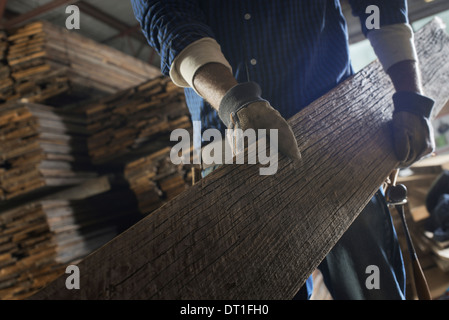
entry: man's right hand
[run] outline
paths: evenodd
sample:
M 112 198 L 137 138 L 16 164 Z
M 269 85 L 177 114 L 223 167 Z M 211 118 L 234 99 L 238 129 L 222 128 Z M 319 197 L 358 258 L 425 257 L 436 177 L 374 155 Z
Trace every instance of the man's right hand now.
M 236 85 L 226 93 L 221 102 L 218 112 L 221 119 L 229 129 L 241 129 L 244 131 L 251 128 L 255 130 L 260 129 L 267 129 L 268 134 L 270 129 L 278 129 L 278 147 L 280 152 L 295 162 L 299 161 L 301 157 L 293 131 L 285 119 L 281 116 L 279 112 L 272 107 L 268 101 L 261 99 L 261 89 L 255 82 L 249 82 Z
M 281 153 L 287 156 L 297 164 L 301 157 L 293 131 L 285 119 L 265 100 L 261 98 L 261 90 L 258 84 L 254 82 L 238 83 L 232 74 L 229 68 L 222 64 L 218 63 L 208 63 L 198 69 L 193 78 L 193 86 L 200 95 L 209 102 L 212 107 L 218 112 L 220 118 L 228 129 L 235 129 L 239 128 L 243 130 L 251 128 L 255 130 L 260 129 L 267 129 L 268 134 L 270 129 L 278 129 L 278 148 Z

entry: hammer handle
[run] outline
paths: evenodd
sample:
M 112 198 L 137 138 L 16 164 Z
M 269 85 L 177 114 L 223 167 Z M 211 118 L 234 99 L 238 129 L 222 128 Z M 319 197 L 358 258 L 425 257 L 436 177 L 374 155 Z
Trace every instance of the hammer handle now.
M 404 232 L 406 237 L 408 249 L 410 254 L 412 264 L 413 276 L 416 290 L 419 300 L 431 300 L 430 291 L 422 269 L 418 259 L 416 253 L 406 221 L 404 210 L 402 205 L 396 206 L 396 207 L 396 208 L 400 216 L 404 228 Z
M 412 267 L 414 276 L 414 280 L 417 293 L 419 301 L 420 300 L 432 300 L 426 279 L 425 278 L 420 264 L 418 260 L 414 259 L 412 262 Z

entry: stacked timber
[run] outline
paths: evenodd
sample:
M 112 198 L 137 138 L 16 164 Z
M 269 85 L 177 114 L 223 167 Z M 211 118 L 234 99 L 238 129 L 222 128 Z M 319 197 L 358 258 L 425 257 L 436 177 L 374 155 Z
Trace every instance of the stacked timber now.
M 160 74 L 159 70 L 135 58 L 107 46 L 99 44 L 78 34 L 56 26 L 44 21 L 39 21 L 27 25 L 12 32 L 8 38 L 9 46 L 7 57 L 8 63 L 11 69 L 11 76 L 15 83 L 15 95 L 10 99 L 27 98 L 29 102 L 39 102 L 54 105 L 63 105 L 97 96 L 114 93 L 120 90 L 135 86 Z
M 166 202 L 169 201 L 182 192 L 190 185 L 192 180 L 191 171 L 187 166 L 179 165 L 174 165 L 170 160 L 170 147 L 166 147 L 147 156 L 138 159 L 127 164 L 124 169 L 124 177 L 129 184 L 130 188 L 135 194 L 137 200 L 140 213 L 146 215 L 157 209 Z
M 188 110 L 186 106 L 183 91 L 172 83 L 168 77 L 160 76 L 133 88 L 122 91 L 85 107 L 83 111 L 86 117 L 87 129 L 90 134 L 88 141 L 89 155 L 93 164 L 103 167 L 120 168 L 114 172 L 120 171 L 136 196 L 140 212 L 145 215 L 158 208 L 164 203 L 185 190 L 187 186 L 191 184 L 191 167 L 187 165 L 175 165 L 170 160 L 170 150 L 174 143 L 170 141 L 170 134 L 175 129 L 182 128 L 191 131 L 191 123 Z
M 13 90 L 5 95 L 6 104 L 0 105 L 0 299 L 19 299 L 26 298 L 64 272 L 66 265 L 75 263 L 140 219 L 180 193 L 191 183 L 190 167 L 172 164 L 169 156 L 172 143 L 169 138 L 171 131 L 178 128 L 192 129 L 182 89 L 177 88 L 167 77 L 160 76 L 160 71 L 140 61 L 63 29 L 58 28 L 44 22 L 36 22 L 19 29 L 0 39 L 7 40 L 9 45 L 2 53 L 7 62 L 8 73 L 5 77 L 13 84 Z M 111 185 L 106 190 L 98 177 L 100 173 L 111 178 Z M 96 102 L 86 104 L 86 99 Z
M 0 299 L 22 299 L 29 296 L 64 272 L 67 265 L 75 263 L 117 235 L 125 228 L 185 190 L 191 183 L 190 166 L 174 165 L 170 160 L 171 143 L 169 137 L 172 130 L 178 128 L 190 129 L 191 125 L 182 91 L 176 87 L 166 77 L 158 77 L 133 88 L 122 91 L 79 110 L 64 110 L 32 103 L 10 102 L 0 107 L 0 189 L 5 203 L 18 197 L 47 186 L 61 186 L 68 182 L 78 184 L 69 190 L 76 190 L 77 200 L 65 198 L 72 192 L 61 191 L 59 197 L 39 195 L 23 205 L 0 209 Z M 87 189 L 97 175 L 96 171 L 111 174 L 120 180 L 110 191 L 98 188 L 101 194 L 85 199 L 78 196 L 85 193 L 80 183 L 88 179 L 84 184 Z M 122 141 L 132 141 L 124 147 Z M 90 165 L 93 159 L 95 166 Z
M 84 121 L 80 116 L 66 114 L 59 110 L 47 106 L 27 103 L 12 102 L 0 106 L 0 200 L 8 200 L 45 187 L 60 187 L 74 185 L 96 177 L 97 173 L 93 171 L 87 153 L 86 142 L 87 138 Z
M 13 82 L 10 76 L 10 69 L 8 65 L 6 60 L 8 45 L 6 32 L 0 30 L 0 101 L 6 101 L 13 93 Z
M 123 193 L 111 192 L 82 200 L 40 200 L 0 213 L 0 299 L 23 299 L 37 291 L 63 273 L 67 265 L 74 264 L 87 255 L 109 241 L 136 221 L 129 209 L 124 204 Z
M 88 141 L 89 154 L 94 164 L 102 164 L 110 162 L 127 162 L 134 153 L 142 153 L 144 149 L 147 156 L 150 152 L 157 151 L 170 144 L 170 132 L 178 128 L 191 129 L 191 123 L 188 110 L 186 106 L 183 91 L 172 83 L 168 77 L 160 76 L 133 88 L 122 91 L 85 107 L 84 112 L 86 116 L 87 128 L 90 135 Z

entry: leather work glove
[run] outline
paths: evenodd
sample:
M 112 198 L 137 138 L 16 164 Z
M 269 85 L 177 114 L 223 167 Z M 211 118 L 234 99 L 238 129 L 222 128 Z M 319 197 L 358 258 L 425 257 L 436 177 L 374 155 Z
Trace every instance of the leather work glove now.
M 241 129 L 244 131 L 250 128 L 255 129 L 257 134 L 257 129 L 267 129 L 267 134 L 272 129 L 278 129 L 278 147 L 280 152 L 288 157 L 295 162 L 299 161 L 301 157 L 293 131 L 285 119 L 281 116 L 279 112 L 272 107 L 269 102 L 261 98 L 261 90 L 258 84 L 254 82 L 249 82 L 236 85 L 227 92 L 221 101 L 218 112 L 221 119 L 228 129 Z M 234 152 L 239 152 L 238 147 Z
M 393 95 L 394 108 L 393 119 L 393 135 L 395 152 L 397 157 L 400 162 L 399 168 L 405 168 L 434 151 L 435 147 L 433 128 L 429 119 L 434 105 L 434 100 L 414 92 L 403 92 L 398 92 Z

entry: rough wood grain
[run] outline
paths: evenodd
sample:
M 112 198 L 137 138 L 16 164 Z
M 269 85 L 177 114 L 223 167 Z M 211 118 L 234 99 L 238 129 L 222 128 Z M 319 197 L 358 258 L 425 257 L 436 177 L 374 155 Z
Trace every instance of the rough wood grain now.
M 297 170 L 284 158 L 280 158 L 278 173 L 273 176 L 259 176 L 258 165 L 238 165 L 228 166 L 216 171 L 126 231 L 79 263 L 81 286 L 80 290 L 66 290 L 64 275 L 30 299 L 291 299 L 300 287 L 345 231 L 397 163 L 393 153 L 388 129 L 392 111 L 391 98 L 393 87 L 377 61 L 313 103 L 290 120 L 303 156 L 302 166 Z M 423 72 L 425 90 L 442 106 L 449 96 L 449 38 L 435 20 L 416 36 Z

